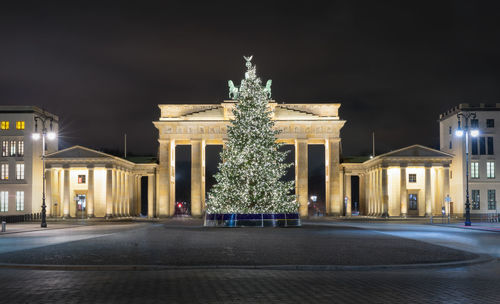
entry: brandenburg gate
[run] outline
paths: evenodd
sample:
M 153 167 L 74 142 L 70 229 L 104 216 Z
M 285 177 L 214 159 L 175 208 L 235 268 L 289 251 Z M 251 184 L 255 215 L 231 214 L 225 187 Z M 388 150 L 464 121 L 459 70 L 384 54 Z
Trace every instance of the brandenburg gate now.
M 223 145 L 227 137 L 227 126 L 232 118 L 232 110 L 235 105 L 235 101 L 229 100 L 219 104 L 169 104 L 159 105 L 161 112 L 159 120 L 153 122 L 159 133 L 159 165 L 157 175 L 157 216 L 162 217 L 174 216 L 175 207 L 175 145 L 191 145 L 191 212 L 193 216 L 202 216 L 205 206 L 205 168 L 206 162 L 205 151 L 206 145 Z M 341 188 L 340 151 L 340 131 L 346 121 L 339 119 L 338 112 L 340 104 L 336 103 L 296 104 L 279 104 L 270 100 L 269 105 L 276 126 L 281 132 L 278 136 L 278 141 L 295 147 L 295 182 L 297 198 L 300 204 L 300 216 L 308 216 L 308 144 L 316 144 L 325 145 L 325 174 L 326 212 L 330 215 L 341 215 L 343 206 Z

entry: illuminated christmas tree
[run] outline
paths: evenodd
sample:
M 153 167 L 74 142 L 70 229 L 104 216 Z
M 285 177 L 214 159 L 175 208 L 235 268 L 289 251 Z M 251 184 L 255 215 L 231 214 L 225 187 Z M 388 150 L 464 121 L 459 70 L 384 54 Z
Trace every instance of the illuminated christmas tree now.
M 229 81 L 230 97 L 237 101 L 233 110 L 234 119 L 230 121 L 227 132 L 228 139 L 221 155 L 222 161 L 219 165 L 219 172 L 214 176 L 217 182 L 208 194 L 207 209 L 208 214 L 223 214 L 296 213 L 298 209 L 298 204 L 292 192 L 295 183 L 281 180 L 292 163 L 284 163 L 287 152 L 278 151 L 281 144 L 276 142 L 276 137 L 279 131 L 274 128 L 274 122 L 271 118 L 273 113 L 268 104 L 271 95 L 271 79 L 267 82 L 266 87 L 262 86 L 261 81 L 256 75 L 256 68 L 251 62 L 252 57 L 245 57 L 247 70 L 239 88 L 235 87 L 232 81 Z

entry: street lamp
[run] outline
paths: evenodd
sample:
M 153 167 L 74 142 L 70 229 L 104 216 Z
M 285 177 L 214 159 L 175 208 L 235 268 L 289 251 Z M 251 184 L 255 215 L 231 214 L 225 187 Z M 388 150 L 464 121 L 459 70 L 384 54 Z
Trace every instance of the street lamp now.
M 54 140 L 56 138 L 56 134 L 53 130 L 53 117 L 42 113 L 34 117 L 35 125 L 35 131 L 32 135 L 32 139 L 36 141 L 42 138 L 42 178 L 43 189 L 42 196 L 42 216 L 41 228 L 47 228 L 46 217 L 46 209 L 45 198 L 46 192 L 45 161 L 45 152 L 46 138 L 50 140 Z M 41 133 L 38 132 L 38 125 L 39 121 L 41 124 Z M 50 130 L 47 130 L 46 123 L 47 121 L 49 124 Z
M 465 205 L 466 209 L 466 213 L 465 226 L 471 226 L 470 212 L 469 191 L 469 181 L 468 183 L 469 175 L 469 145 L 468 143 L 469 139 L 469 135 L 476 138 L 479 134 L 479 130 L 474 127 L 478 126 L 469 126 L 469 119 L 476 119 L 476 113 L 470 112 L 460 112 L 457 114 L 458 122 L 458 127 L 454 134 L 458 137 L 463 137 L 465 141 L 466 168 L 466 203 Z M 461 127 L 461 118 L 464 122 L 463 127 Z

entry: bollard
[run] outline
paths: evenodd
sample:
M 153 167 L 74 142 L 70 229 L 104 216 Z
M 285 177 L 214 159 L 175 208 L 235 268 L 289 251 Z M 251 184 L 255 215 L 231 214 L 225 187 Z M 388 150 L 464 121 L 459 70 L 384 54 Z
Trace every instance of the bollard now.
M 5 232 L 6 232 L 6 222 L 4 221 L 2 221 L 2 230 L 0 231 Z

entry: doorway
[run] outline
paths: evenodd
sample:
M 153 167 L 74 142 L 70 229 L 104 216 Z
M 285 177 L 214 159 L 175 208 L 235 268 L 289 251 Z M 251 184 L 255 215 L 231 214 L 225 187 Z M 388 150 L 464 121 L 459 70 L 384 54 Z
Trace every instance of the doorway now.
M 408 215 L 413 216 L 418 216 L 418 194 L 414 193 L 409 193 L 408 196 Z
M 79 218 L 84 218 L 87 216 L 86 199 L 86 195 L 84 194 L 76 194 L 75 200 L 76 202 L 76 217 Z

